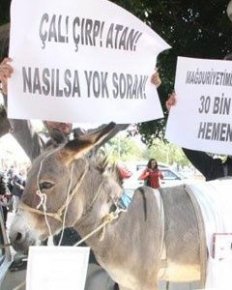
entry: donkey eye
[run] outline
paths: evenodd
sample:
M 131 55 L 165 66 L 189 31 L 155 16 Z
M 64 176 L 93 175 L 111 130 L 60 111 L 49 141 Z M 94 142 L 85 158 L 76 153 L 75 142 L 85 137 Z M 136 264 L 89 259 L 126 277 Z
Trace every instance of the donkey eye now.
M 44 190 L 52 188 L 54 185 L 53 183 L 45 181 L 46 182 L 42 182 L 39 184 L 41 192 L 43 190 Z

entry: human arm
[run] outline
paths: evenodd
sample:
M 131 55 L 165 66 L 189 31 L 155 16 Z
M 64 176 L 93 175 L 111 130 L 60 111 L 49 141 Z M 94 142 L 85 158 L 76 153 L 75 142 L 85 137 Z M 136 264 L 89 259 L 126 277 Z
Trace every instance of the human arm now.
M 159 171 L 159 177 L 160 179 L 164 179 L 164 177 L 161 171 Z
M 9 120 L 11 127 L 11 133 L 25 152 L 28 157 L 31 161 L 35 159 L 36 157 L 40 155 L 44 146 L 42 139 L 40 137 L 37 132 L 35 132 L 30 121 L 29 120 L 25 120 L 9 119 Z
M 4 58 L 0 64 L 0 74 L 1 92 L 4 94 L 2 95 L 7 95 L 7 88 L 8 80 L 11 76 L 13 72 L 13 68 L 11 64 L 12 60 L 11 58 Z
M 20 183 L 20 180 L 16 180 L 14 183 L 20 190 L 24 190 L 25 186 Z
M 219 158 L 214 158 L 210 156 L 206 153 L 201 151 L 192 150 L 184 148 L 182 148 L 183 151 L 188 159 L 197 170 L 199 170 L 201 173 L 208 181 L 223 177 L 225 176 L 223 167 L 223 163 L 221 159 Z
M 216 159 L 210 156 L 206 153 L 201 151 L 193 150 L 185 148 L 181 148 L 188 159 L 192 164 L 206 179 L 207 180 L 211 180 L 222 177 L 224 176 L 222 160 L 218 158 Z M 168 100 L 166 102 L 166 106 L 169 111 L 172 106 L 174 106 L 177 104 L 177 97 L 175 93 L 176 92 L 172 92 L 169 96 Z
M 42 141 L 39 136 L 33 129 L 30 121 L 26 120 L 25 120 L 8 119 L 8 120 L 10 124 L 10 131 L 12 135 L 13 135 L 25 152 L 29 158 L 31 161 L 41 153 L 41 149 L 43 145 Z M 11 76 L 13 72 L 12 61 L 10 58 L 5 58 L 0 64 L 0 81 L 2 88 L 2 92 L 4 101 L 4 105 L 7 110 L 7 86 L 8 80 Z
M 6 96 L 7 88 L 7 78 L 10 77 L 12 71 L 12 67 L 7 63 L 7 60 L 12 61 L 8 58 L 5 58 L 0 64 L 0 93 L 5 94 Z M 8 118 L 7 120 L 7 116 L 6 109 L 1 104 L 0 109 L 0 137 L 4 136 L 5 134 L 9 133 L 10 129 L 10 124 Z
M 153 84 L 158 88 L 161 84 L 162 83 L 161 80 L 160 76 L 158 71 L 156 71 L 153 75 L 152 73 L 151 80 L 152 85 Z
M 171 108 L 171 107 L 176 105 L 177 101 L 176 93 L 174 91 L 168 95 L 168 98 L 166 102 L 166 107 L 169 112 Z
M 150 175 L 149 170 L 150 169 L 146 168 L 139 177 L 138 180 L 146 180 L 149 176 Z

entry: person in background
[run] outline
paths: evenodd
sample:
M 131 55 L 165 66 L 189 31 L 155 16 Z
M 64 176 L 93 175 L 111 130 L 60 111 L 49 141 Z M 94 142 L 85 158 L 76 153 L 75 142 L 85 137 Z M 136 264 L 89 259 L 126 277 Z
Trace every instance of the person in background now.
M 227 156 L 226 160 L 224 161 L 220 158 L 214 158 L 205 152 L 194 150 L 183 148 L 182 149 L 188 159 L 194 166 L 205 177 L 206 181 L 208 181 L 228 176 L 232 176 L 232 160 L 231 156 Z M 174 92 L 169 95 L 169 97 L 166 102 L 166 106 L 169 111 L 172 106 L 174 106 L 178 104 L 176 93 Z
M 15 214 L 18 208 L 19 201 L 23 193 L 23 192 L 25 185 L 25 179 L 21 173 L 14 175 L 11 182 L 12 182 L 12 192 L 11 190 L 13 201 L 13 211 Z
M 0 215 L 2 212 L 5 227 L 6 227 L 8 211 L 11 204 L 11 195 L 8 189 L 7 188 L 4 178 L 4 177 L 1 173 L 0 176 Z
M 143 180 L 145 181 L 145 185 L 153 188 L 156 189 L 160 188 L 160 179 L 163 179 L 163 175 L 161 171 L 158 168 L 158 164 L 156 160 L 152 158 L 153 159 L 150 159 L 145 170 L 142 173 L 139 178 L 139 180 Z

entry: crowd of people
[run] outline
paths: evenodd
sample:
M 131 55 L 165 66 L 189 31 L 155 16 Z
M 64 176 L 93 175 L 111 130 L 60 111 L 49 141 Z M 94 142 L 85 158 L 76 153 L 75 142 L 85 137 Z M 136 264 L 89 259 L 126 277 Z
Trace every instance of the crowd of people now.
M 26 179 L 26 169 L 20 170 L 18 170 L 12 166 L 7 170 L 2 170 L 0 173 L 0 208 L 2 212 L 5 226 L 6 226 L 8 213 L 9 211 L 15 213 L 17 210 L 19 201 L 22 195 L 24 187 L 25 187 Z
M 1 213 L 3 216 L 4 224 L 6 228 L 7 216 L 10 204 L 11 196 L 10 192 L 7 189 L 7 187 L 5 179 L 3 174 L 1 172 L 0 177 L 0 209 Z

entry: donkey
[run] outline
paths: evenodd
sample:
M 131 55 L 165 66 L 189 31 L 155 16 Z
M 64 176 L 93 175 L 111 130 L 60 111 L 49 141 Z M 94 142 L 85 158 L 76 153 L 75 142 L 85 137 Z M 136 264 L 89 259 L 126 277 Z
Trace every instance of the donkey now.
M 103 129 L 88 135 L 82 136 L 60 147 L 45 152 L 34 161 L 28 175 L 26 186 L 22 197 L 20 206 L 10 229 L 10 240 L 16 250 L 26 251 L 29 246 L 37 243 L 37 239 L 44 240 L 51 234 L 55 234 L 61 231 L 63 227 L 74 227 L 83 238 L 108 220 L 98 232 L 88 238 L 86 242 L 92 249 L 99 263 L 119 285 L 120 290 L 157 290 L 159 279 L 171 281 L 192 281 L 200 279 L 200 241 L 197 225 L 197 220 L 191 200 L 182 187 L 163 189 L 162 199 L 159 192 L 147 187 L 142 187 L 135 190 L 132 201 L 126 211 L 121 211 L 118 205 L 123 190 L 119 182 L 111 175 L 104 172 L 87 156 L 94 147 L 113 130 L 115 124 L 111 123 Z M 165 266 L 161 261 L 165 257 Z

